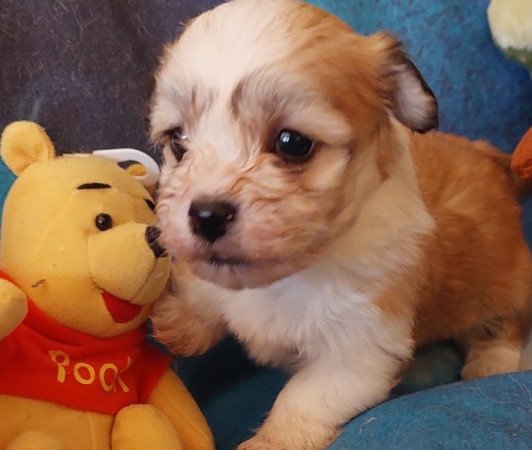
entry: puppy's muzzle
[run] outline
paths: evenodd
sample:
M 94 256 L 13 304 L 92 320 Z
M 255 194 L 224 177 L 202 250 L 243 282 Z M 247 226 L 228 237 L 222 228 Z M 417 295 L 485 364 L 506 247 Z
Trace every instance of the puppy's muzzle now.
M 237 207 L 233 204 L 226 201 L 192 201 L 189 211 L 190 226 L 193 233 L 212 244 L 225 235 L 233 222 L 235 221 L 237 212 Z

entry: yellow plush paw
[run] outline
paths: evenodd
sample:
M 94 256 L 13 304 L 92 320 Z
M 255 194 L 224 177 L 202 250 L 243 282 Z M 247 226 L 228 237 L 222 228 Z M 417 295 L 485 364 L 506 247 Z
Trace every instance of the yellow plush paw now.
M 199 408 L 181 380 L 169 369 L 156 386 L 148 400 L 148 403 L 154 406 L 166 416 L 169 418 L 177 432 L 185 449 L 204 450 L 214 450 L 214 439 L 206 421 Z
M 18 437 L 8 446 L 6 450 L 64 450 L 64 447 L 60 441 L 46 434 L 38 432 L 26 432 Z
M 0 279 L 0 339 L 2 339 L 13 331 L 23 320 L 27 313 L 27 302 L 25 294 L 18 288 L 7 280 Z
M 116 417 L 112 435 L 112 450 L 144 450 L 148 449 L 167 450 L 184 450 L 181 442 L 170 420 L 158 409 L 150 405 L 132 405 L 121 410 Z

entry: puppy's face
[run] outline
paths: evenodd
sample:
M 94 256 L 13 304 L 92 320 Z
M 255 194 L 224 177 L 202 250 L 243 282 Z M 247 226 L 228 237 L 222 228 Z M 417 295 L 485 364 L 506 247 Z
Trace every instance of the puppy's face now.
M 157 78 L 151 113 L 152 139 L 164 148 L 165 161 L 160 182 L 158 213 L 161 221 L 163 243 L 174 256 L 188 260 L 197 276 L 230 288 L 258 287 L 290 275 L 308 265 L 325 252 L 331 243 L 354 223 L 367 198 L 386 179 L 396 143 L 391 124 L 397 119 L 412 128 L 423 131 L 433 127 L 437 120 L 437 107 L 431 92 L 393 38 L 384 34 L 367 37 L 358 36 L 343 22 L 316 8 L 295 0 L 235 0 L 195 18 L 175 44 L 168 48 Z

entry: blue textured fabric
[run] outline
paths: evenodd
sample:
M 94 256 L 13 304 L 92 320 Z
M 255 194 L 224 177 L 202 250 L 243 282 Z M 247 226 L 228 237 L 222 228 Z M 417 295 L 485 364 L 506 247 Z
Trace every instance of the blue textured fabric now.
M 532 371 L 523 372 L 443 386 L 392 400 L 375 407 L 354 419 L 345 427 L 342 435 L 329 449 L 334 450 L 348 450 L 356 448 L 381 450 L 406 449 L 411 450 L 454 449 L 502 449 L 525 450 L 532 448 Z

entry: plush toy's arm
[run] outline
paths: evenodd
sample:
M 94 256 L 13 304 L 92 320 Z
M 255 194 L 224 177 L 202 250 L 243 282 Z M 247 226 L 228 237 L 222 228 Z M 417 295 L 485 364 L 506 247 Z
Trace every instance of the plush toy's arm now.
M 0 278 L 0 339 L 2 339 L 11 333 L 23 320 L 27 313 L 27 303 L 26 296 L 20 289 L 10 282 Z
M 148 399 L 148 403 L 157 407 L 171 420 L 186 450 L 210 450 L 214 449 L 214 444 L 212 435 L 206 421 L 192 397 L 180 379 L 169 369 L 163 376 Z

